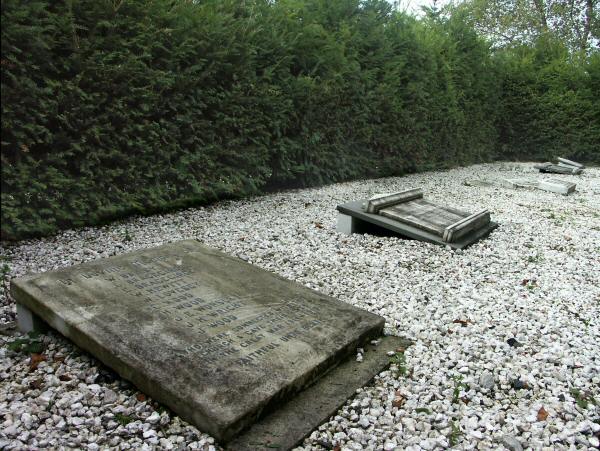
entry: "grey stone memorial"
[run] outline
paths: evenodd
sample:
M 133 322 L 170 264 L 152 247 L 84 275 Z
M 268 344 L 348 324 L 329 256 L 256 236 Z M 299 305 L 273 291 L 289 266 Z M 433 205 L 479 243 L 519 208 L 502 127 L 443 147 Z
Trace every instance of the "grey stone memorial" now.
M 562 166 L 571 167 L 582 169 L 586 168 L 583 164 L 564 158 L 560 158 L 558 158 L 557 157 L 558 165 Z
M 552 192 L 564 195 L 568 195 L 576 191 L 576 184 L 558 179 L 547 179 L 537 180 L 525 178 L 513 178 L 511 179 L 504 179 L 500 182 L 503 187 L 514 188 L 518 188 L 539 189 L 545 191 Z
M 552 173 L 572 175 L 577 175 L 581 173 L 583 169 L 582 168 L 569 165 L 564 165 L 554 164 L 550 162 L 543 163 L 537 164 L 533 166 L 540 171 L 538 172 L 547 173 Z
M 537 180 L 526 178 L 506 178 L 501 180 L 500 184 L 504 187 L 509 188 L 527 188 L 531 189 L 538 188 L 539 184 Z
M 381 335 L 384 323 L 382 318 L 282 278 L 192 240 L 188 240 L 99 260 L 63 269 L 14 279 L 10 290 L 17 303 L 21 329 L 36 328 L 42 320 L 188 421 L 225 443 L 233 439 L 231 449 L 289 449 L 331 415 L 356 390 L 389 364 L 388 351 L 399 343 L 397 337 L 384 337 L 381 346 L 374 347 L 360 368 L 352 367 L 357 347 L 368 347 L 371 340 Z M 284 407 L 295 400 L 296 408 Z M 319 385 L 321 380 L 329 381 L 329 385 Z
M 475 187 L 492 187 L 495 185 L 492 181 L 480 179 L 469 179 L 464 181 L 464 185 L 466 186 Z
M 486 236 L 497 227 L 497 223 L 491 222 L 489 213 L 486 209 L 473 214 L 461 210 L 439 205 L 423 199 L 423 192 L 419 189 L 412 189 L 402 192 L 376 196 L 370 199 L 356 201 L 338 206 L 338 231 L 347 234 L 373 231 L 373 226 L 386 229 L 407 237 L 442 245 L 449 246 L 454 249 L 462 249 Z
M 564 195 L 568 195 L 576 191 L 576 184 L 571 182 L 565 181 L 558 179 L 546 179 L 539 182 L 538 188 L 542 190 L 557 193 Z

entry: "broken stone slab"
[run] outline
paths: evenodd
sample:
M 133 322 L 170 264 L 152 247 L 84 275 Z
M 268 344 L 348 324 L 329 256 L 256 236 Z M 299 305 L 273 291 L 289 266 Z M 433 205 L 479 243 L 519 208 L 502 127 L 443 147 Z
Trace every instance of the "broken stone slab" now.
M 506 178 L 501 180 L 500 184 L 504 187 L 511 188 L 528 188 L 532 189 L 534 188 L 538 188 L 540 182 L 537 180 L 526 178 Z
M 557 179 L 547 179 L 540 181 L 538 187 L 539 189 L 560 194 L 565 195 L 575 192 L 576 188 L 576 184 L 574 183 L 561 180 Z
M 227 442 L 258 419 L 313 383 L 382 332 L 384 322 L 382 318 L 287 280 L 192 240 L 187 240 L 86 263 L 63 269 L 12 279 L 11 292 L 25 321 L 20 324 L 25 328 L 32 327 L 41 319 L 183 418 L 223 442 Z
M 500 184 L 505 187 L 512 188 L 540 189 L 546 191 L 567 195 L 575 191 L 576 187 L 575 183 L 563 181 L 558 179 L 547 179 L 537 180 L 525 178 L 519 178 L 515 179 L 503 179 Z
M 487 187 L 494 186 L 494 184 L 492 181 L 477 179 L 473 179 L 469 180 L 465 180 L 464 183 L 465 186 L 480 187 Z
M 541 173 L 553 173 L 575 175 L 579 174 L 583 171 L 581 168 L 566 166 L 562 166 L 550 163 L 551 162 L 545 162 L 547 163 L 542 163 L 534 165 L 534 168 L 538 169 Z
M 558 157 L 557 160 L 559 165 L 565 165 L 569 167 L 573 167 L 581 169 L 583 169 L 586 167 L 582 164 L 565 158 Z

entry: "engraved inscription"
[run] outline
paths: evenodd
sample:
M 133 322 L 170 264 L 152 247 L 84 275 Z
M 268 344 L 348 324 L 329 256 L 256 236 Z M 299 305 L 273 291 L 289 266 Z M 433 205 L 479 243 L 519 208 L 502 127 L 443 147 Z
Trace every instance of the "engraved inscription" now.
M 271 407 L 278 406 L 315 381 L 353 353 L 354 349 L 381 333 L 384 325 L 383 319 L 249 264 L 193 240 L 186 240 L 11 280 L 11 292 L 15 299 L 147 394 L 168 406 L 177 414 L 224 442 L 229 441 Z
M 87 280 L 98 279 L 109 282 L 120 291 L 136 300 L 161 320 L 174 322 L 179 327 L 187 329 L 195 334 L 195 339 L 184 348 L 172 350 L 179 357 L 197 358 L 208 364 L 221 363 L 225 360 L 244 366 L 258 364 L 263 357 L 292 341 L 310 341 L 311 331 L 324 326 L 322 308 L 320 314 L 298 299 L 283 299 L 278 302 L 249 304 L 252 300 L 252 296 L 242 297 L 222 294 L 202 284 L 199 277 L 185 263 L 185 256 L 161 255 L 156 257 L 140 256 L 133 260 L 79 273 L 80 277 Z M 71 279 L 60 280 L 65 284 L 74 283 Z

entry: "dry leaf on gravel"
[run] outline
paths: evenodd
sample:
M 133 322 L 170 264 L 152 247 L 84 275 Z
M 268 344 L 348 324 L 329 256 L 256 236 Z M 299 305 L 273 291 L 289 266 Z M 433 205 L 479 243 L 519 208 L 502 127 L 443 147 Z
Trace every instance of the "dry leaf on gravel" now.
M 403 395 L 398 389 L 395 393 L 395 396 L 393 401 L 392 402 L 392 406 L 395 407 L 400 408 L 405 403 L 406 399 Z
M 35 370 L 42 361 L 46 361 L 47 359 L 45 355 L 36 353 L 32 353 L 31 356 L 29 366 L 29 371 L 31 372 Z
M 37 379 L 29 383 L 30 388 L 35 389 L 40 389 L 43 385 L 43 380 L 41 379 Z

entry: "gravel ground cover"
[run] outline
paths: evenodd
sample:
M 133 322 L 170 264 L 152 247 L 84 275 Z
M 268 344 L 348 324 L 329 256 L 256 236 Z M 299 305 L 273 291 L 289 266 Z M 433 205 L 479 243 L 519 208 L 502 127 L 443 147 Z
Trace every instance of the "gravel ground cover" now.
M 600 168 L 587 168 L 581 176 L 555 176 L 576 183 L 578 192 L 568 197 L 536 190 L 514 190 L 493 186 L 466 186 L 465 180 L 539 175 L 529 163 L 499 163 L 392 178 L 338 184 L 317 189 L 297 190 L 158 216 L 132 219 L 103 227 L 67 231 L 53 238 L 27 241 L 0 248 L 3 279 L 0 313 L 0 449 L 74 448 L 79 449 L 219 449 L 214 440 L 176 417 L 56 333 L 27 338 L 14 329 L 15 307 L 7 292 L 12 277 L 52 269 L 181 239 L 193 238 L 293 280 L 386 318 L 386 333 L 414 339 L 414 345 L 392 357 L 393 365 L 361 390 L 329 421 L 311 434 L 299 449 L 373 450 L 464 449 L 598 449 L 600 429 Z M 490 237 L 461 252 L 434 245 L 392 237 L 365 235 L 344 236 L 335 232 L 336 204 L 371 195 L 422 186 L 428 199 L 473 211 L 487 207 L 501 225 Z

